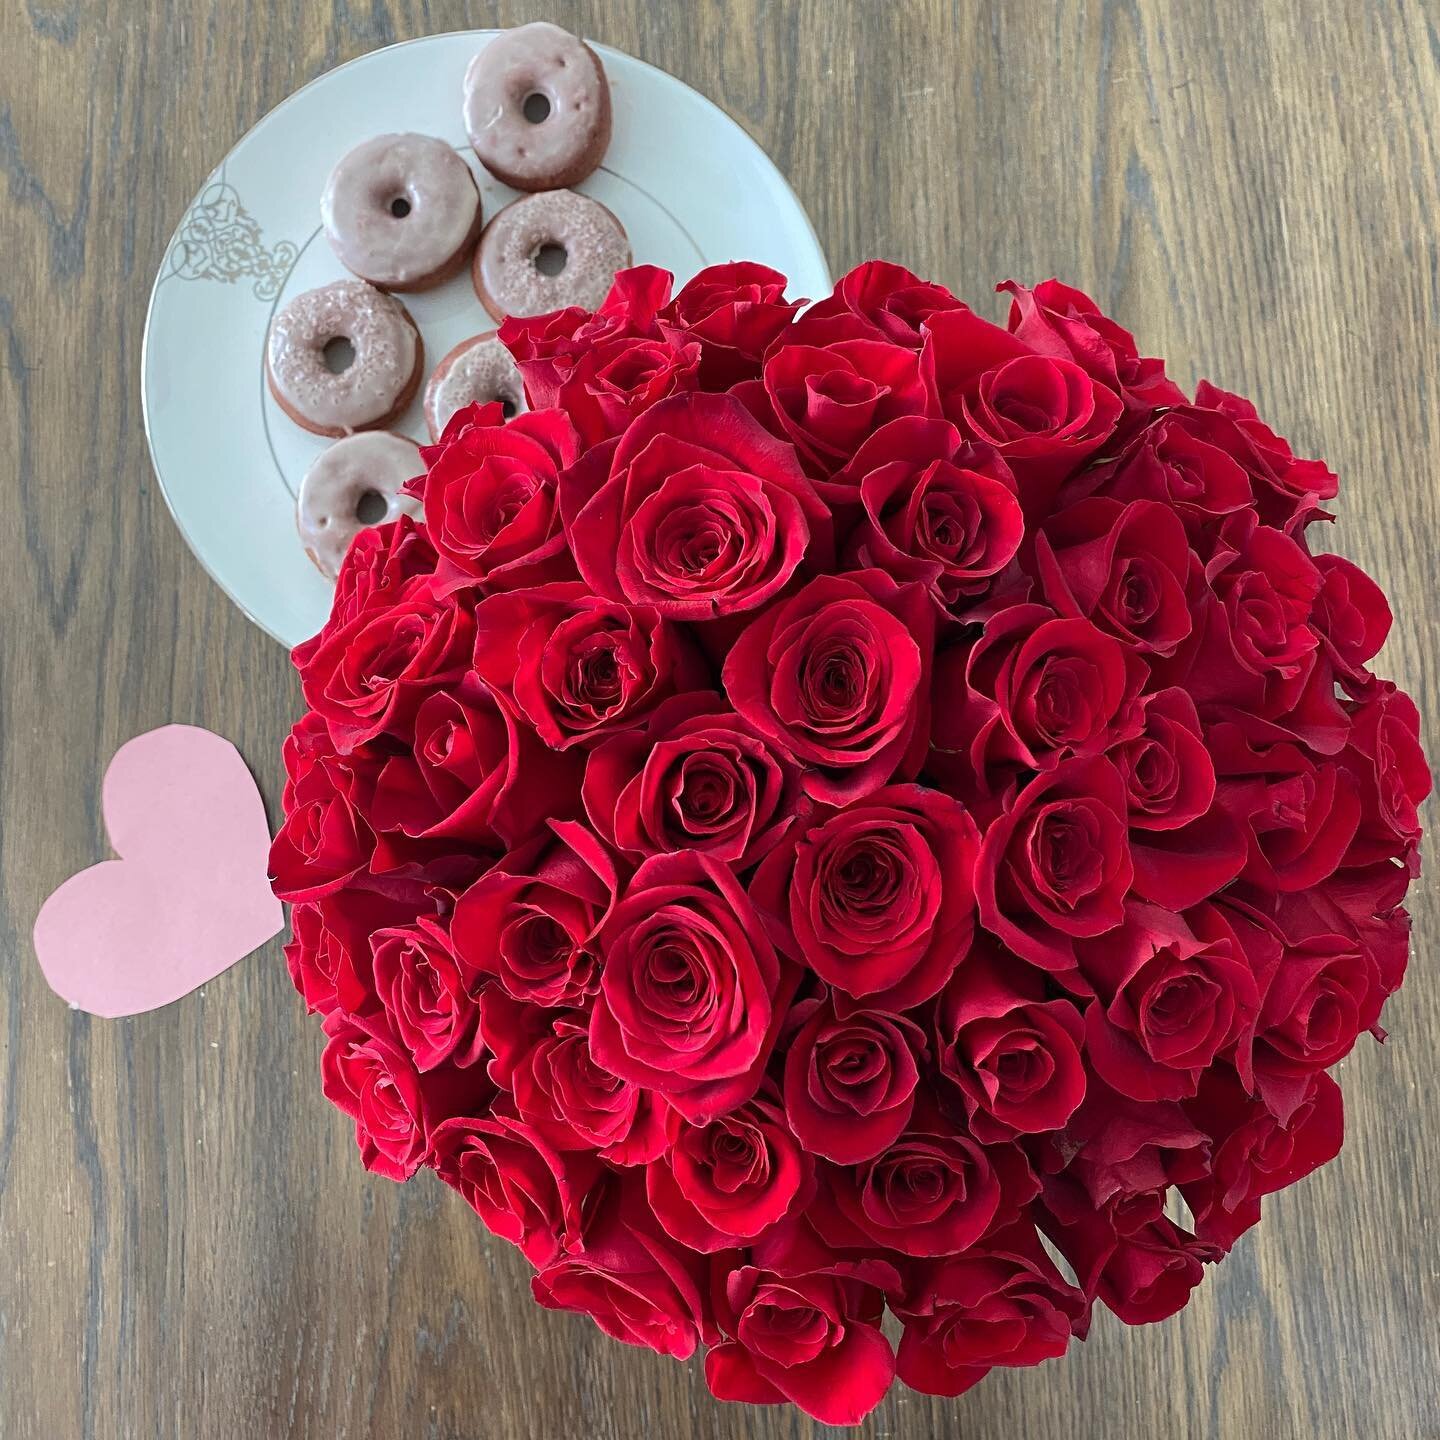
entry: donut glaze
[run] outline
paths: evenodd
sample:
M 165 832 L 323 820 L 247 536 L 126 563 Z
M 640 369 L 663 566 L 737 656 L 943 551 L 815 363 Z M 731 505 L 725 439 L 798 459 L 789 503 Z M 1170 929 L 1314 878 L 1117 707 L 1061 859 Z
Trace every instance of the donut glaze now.
M 407 438 L 388 432 L 374 432 L 346 437 L 328 448 L 311 466 L 300 485 L 297 508 L 297 527 L 305 550 L 322 574 L 334 581 L 354 536 L 370 525 L 393 521 L 403 514 L 420 517 L 420 502 L 399 492 L 407 480 L 424 471 L 417 444 Z M 384 513 L 368 521 L 359 518 L 362 499 L 372 494 L 384 501 Z
M 449 144 L 432 137 L 409 133 L 377 136 L 351 149 L 332 170 L 322 196 L 321 211 L 325 233 L 338 258 L 348 269 L 378 287 L 395 290 L 421 290 L 452 276 L 464 263 L 481 227 L 481 200 L 470 168 Z
M 556 190 L 523 197 L 499 211 L 486 226 L 475 254 L 473 278 L 477 295 L 496 321 L 510 315 L 529 316 L 575 305 L 593 311 L 603 300 L 617 271 L 631 264 L 631 251 L 625 231 L 613 214 L 600 203 L 570 190 Z M 564 266 L 554 275 L 540 270 L 541 251 L 555 246 L 564 252 Z
M 338 437 L 359 430 L 384 427 L 405 408 L 418 386 L 423 364 L 421 339 L 405 307 L 392 297 L 360 280 L 343 280 L 301 294 L 280 310 L 271 324 L 266 353 L 267 380 L 276 401 L 296 423 L 316 434 Z M 352 361 L 336 374 L 326 362 L 326 346 L 337 340 L 348 341 L 354 352 Z
M 612 111 L 608 81 L 598 56 L 581 40 L 553 23 L 535 22 L 503 32 L 474 57 L 466 73 L 464 92 L 464 117 L 470 141 L 479 159 L 497 178 L 519 190 L 540 191 L 573 186 L 593 171 L 602 159 L 611 137 Z M 527 118 L 527 101 L 544 116 Z
M 514 359 L 493 330 L 463 341 L 444 356 L 432 374 L 425 390 L 424 407 L 431 438 L 438 441 L 452 414 L 472 403 L 498 401 L 507 406 L 506 419 L 526 409 L 522 380 Z

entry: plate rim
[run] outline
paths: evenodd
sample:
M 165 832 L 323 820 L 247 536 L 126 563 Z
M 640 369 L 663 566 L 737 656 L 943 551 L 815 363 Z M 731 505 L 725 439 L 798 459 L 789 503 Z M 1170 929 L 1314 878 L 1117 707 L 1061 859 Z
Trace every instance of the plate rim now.
M 321 72 L 297 87 L 250 124 L 226 149 L 220 160 L 206 172 L 199 185 L 178 216 L 162 249 L 146 305 L 141 344 L 139 381 L 142 425 L 150 464 L 170 519 L 194 559 L 221 593 L 252 624 L 289 653 L 294 647 L 262 620 L 224 582 L 199 548 L 180 516 L 158 458 L 152 422 L 150 394 L 150 357 L 156 301 L 161 283 L 166 277 L 165 262 L 173 251 L 187 216 L 224 168 L 231 155 L 308 90 L 345 70 L 365 64 L 374 57 L 414 46 L 447 39 L 495 37 L 511 26 L 454 29 L 416 36 L 370 49 Z M 832 279 L 829 261 L 812 219 L 786 175 L 751 131 L 716 101 L 681 78 L 648 61 L 588 36 L 580 37 L 606 56 L 614 56 L 639 66 L 671 84 L 679 86 L 745 137 L 775 181 L 791 196 L 827 281 Z

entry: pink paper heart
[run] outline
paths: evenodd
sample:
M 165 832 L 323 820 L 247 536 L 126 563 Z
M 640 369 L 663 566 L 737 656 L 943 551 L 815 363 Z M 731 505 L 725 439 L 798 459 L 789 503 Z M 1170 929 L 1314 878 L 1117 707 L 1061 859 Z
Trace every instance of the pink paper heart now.
M 42 905 L 32 932 L 37 957 L 50 986 L 73 1006 L 104 1018 L 150 1011 L 179 998 L 213 978 L 276 934 L 283 926 L 283 909 L 271 892 L 267 877 L 269 832 L 260 795 L 241 756 L 227 740 L 195 726 L 168 725 L 135 737 L 116 751 L 102 786 L 102 812 L 117 860 L 102 862 L 67 879 Z

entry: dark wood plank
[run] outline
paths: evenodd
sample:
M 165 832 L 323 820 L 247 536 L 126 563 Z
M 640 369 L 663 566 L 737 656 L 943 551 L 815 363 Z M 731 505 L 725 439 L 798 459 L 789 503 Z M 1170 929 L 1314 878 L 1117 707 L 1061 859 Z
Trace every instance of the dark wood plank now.
M 523 1263 L 429 1178 L 402 1189 L 365 1176 L 314 1078 L 320 1039 L 291 995 L 276 945 L 164 1013 L 110 1025 L 70 1013 L 46 991 L 27 934 L 39 902 L 67 873 L 104 855 L 97 779 L 119 742 L 168 719 L 210 725 L 237 742 L 276 803 L 279 742 L 298 702 L 284 654 L 233 610 L 185 550 L 149 472 L 136 386 L 146 293 L 174 222 L 211 165 L 246 127 L 303 81 L 368 48 L 419 33 L 535 18 L 531 6 L 422 0 L 277 5 L 245 0 L 15 0 L 0 10 L 0 430 L 9 516 L 0 544 L 0 1432 L 9 1437 L 564 1437 L 786 1437 L 813 1433 L 803 1418 L 714 1405 L 696 1368 L 621 1349 L 582 1322 L 529 1304 Z M 1056 0 L 613 0 L 551 0 L 550 16 L 667 68 L 720 101 L 773 153 L 812 212 L 836 272 L 875 252 L 906 262 L 983 306 L 995 280 L 1059 275 L 1095 293 L 1187 382 L 1204 375 L 1247 393 L 1300 448 L 1326 454 L 1346 481 L 1335 543 L 1383 580 L 1400 618 L 1385 664 L 1418 698 L 1440 754 L 1435 538 L 1440 531 L 1440 13 L 1422 0 Z M 1267 1207 L 1267 1218 L 1175 1321 L 1136 1332 L 1109 1321 L 1066 1361 L 990 1380 L 952 1405 L 895 1391 L 864 1435 L 1440 1436 L 1440 1251 L 1432 1208 L 1440 1130 L 1433 1071 L 1440 1002 L 1430 960 L 1440 939 L 1435 881 L 1417 888 L 1414 977 L 1390 1010 L 1391 1044 L 1363 1047 L 1343 1068 L 1351 1137 L 1339 1161 Z

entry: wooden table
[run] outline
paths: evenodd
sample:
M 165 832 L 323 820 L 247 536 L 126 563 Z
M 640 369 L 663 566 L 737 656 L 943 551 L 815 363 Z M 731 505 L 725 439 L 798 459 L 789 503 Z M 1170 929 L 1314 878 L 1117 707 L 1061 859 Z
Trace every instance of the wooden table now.
M 34 965 L 28 930 L 41 900 L 63 877 L 106 854 L 97 781 L 119 742 L 167 720 L 209 725 L 238 743 L 276 811 L 280 742 L 299 701 L 286 658 L 209 581 L 172 526 L 145 453 L 137 380 L 146 297 L 172 227 L 206 173 L 248 126 L 300 84 L 359 52 L 418 33 L 535 19 L 533 6 L 421 0 L 279 5 L 251 0 L 14 0 L 0 8 L 0 449 L 11 456 L 0 540 L 0 1038 L 0 1433 L 13 1440 L 256 1440 L 260 1437 L 659 1437 L 808 1436 L 803 1417 L 715 1405 L 692 1366 L 615 1346 L 583 1319 L 542 1312 L 527 1300 L 524 1264 L 429 1175 L 404 1188 L 366 1176 L 315 1078 L 321 1038 L 290 990 L 277 942 L 181 1003 L 127 1023 L 93 1021 L 55 1000 Z M 911 0 L 550 0 L 548 15 L 676 73 L 728 108 L 775 157 L 812 213 L 836 273 L 876 252 L 907 263 L 999 316 L 996 280 L 1060 275 L 1094 293 L 1187 383 L 1205 375 L 1251 395 L 1302 452 L 1324 452 L 1346 483 L 1335 543 L 1382 579 L 1400 618 L 1383 664 L 1417 697 L 1440 755 L 1436 538 L 1440 525 L 1440 7 L 1420 0 L 1129 0 Z M 1440 1436 L 1440 1224 L 1435 1220 L 1440 908 L 1433 879 L 1415 890 L 1417 964 L 1388 1015 L 1393 1040 L 1383 1050 L 1366 1041 L 1343 1067 L 1350 1139 L 1339 1161 L 1278 1200 L 1178 1319 L 1138 1331 L 1101 1317 L 1090 1343 L 1035 1372 L 1000 1372 L 955 1404 L 896 1391 L 862 1431 L 873 1436 Z

